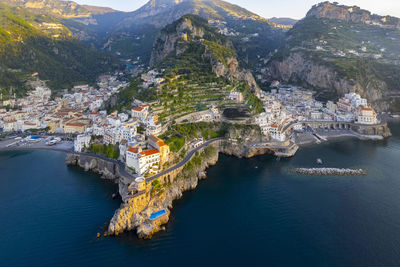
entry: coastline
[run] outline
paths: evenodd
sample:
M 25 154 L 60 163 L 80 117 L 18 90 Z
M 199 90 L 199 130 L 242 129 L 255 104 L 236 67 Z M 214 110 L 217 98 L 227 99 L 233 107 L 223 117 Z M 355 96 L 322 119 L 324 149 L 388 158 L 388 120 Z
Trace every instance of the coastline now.
M 120 208 L 116 211 L 110 222 L 106 235 L 118 235 L 124 232 L 135 230 L 139 238 L 149 239 L 156 233 L 165 229 L 164 225 L 169 221 L 170 210 L 173 208 L 173 201 L 182 198 L 184 191 L 195 190 L 200 180 L 207 179 L 207 168 L 217 164 L 220 153 L 241 158 L 250 158 L 255 156 L 275 153 L 271 149 L 263 148 L 256 148 L 252 147 L 247 144 L 234 144 L 225 139 L 215 144 L 210 144 L 210 146 L 215 148 L 215 152 L 193 168 L 189 173 L 183 169 L 178 171 L 178 173 L 171 176 L 171 180 L 166 180 L 167 174 L 163 177 L 157 176 L 155 180 L 159 180 L 163 187 L 161 191 L 154 193 L 151 181 L 155 179 L 150 178 L 147 184 L 147 192 L 137 192 L 136 195 L 130 192 L 130 186 L 134 179 L 118 179 L 120 195 L 123 201 Z M 341 133 L 328 136 L 325 142 L 343 140 L 350 138 L 357 138 L 361 140 L 383 140 L 384 137 L 377 138 L 376 136 L 365 136 L 352 132 L 345 134 Z M 161 210 L 166 210 L 165 215 L 155 220 L 149 219 L 152 214 Z M 319 144 L 316 142 L 305 144 L 299 144 L 299 147 Z M 91 170 L 87 165 L 80 163 L 81 167 Z M 102 173 L 102 172 L 95 168 L 95 172 Z M 93 163 L 94 167 L 100 164 Z
M 326 132 L 319 132 L 318 135 L 323 138 L 327 140 L 322 141 L 315 137 L 311 140 L 307 141 L 300 142 L 302 141 L 296 142 L 296 143 L 300 148 L 314 145 L 318 145 L 325 142 L 334 141 L 338 141 L 350 139 L 356 139 L 364 141 L 381 141 L 391 136 L 392 135 L 389 135 L 385 137 L 376 135 L 376 136 L 372 135 L 368 136 L 369 135 L 362 135 L 352 131 L 350 132 L 348 131 L 344 133 L 331 134 L 333 133 L 331 132 L 327 135 L 326 136 Z
M 132 195 L 130 188 L 136 177 L 132 176 L 125 170 L 125 166 L 121 162 L 105 158 L 101 156 L 82 153 L 75 153 L 70 149 L 55 147 L 36 146 L 28 147 L 16 147 L 4 149 L 0 149 L 0 151 L 35 151 L 39 150 L 63 152 L 67 154 L 66 161 L 66 165 L 75 165 L 80 167 L 86 171 L 90 171 L 99 174 L 101 178 L 111 180 L 118 184 L 120 194 L 122 201 L 120 208 L 116 210 L 114 215 L 110 221 L 108 230 L 104 235 L 118 235 L 124 232 L 135 230 L 139 238 L 150 238 L 156 233 L 165 229 L 163 225 L 169 221 L 170 210 L 173 208 L 173 201 L 182 198 L 184 192 L 190 190 L 194 190 L 197 186 L 200 180 L 207 178 L 207 168 L 218 163 L 219 153 L 238 157 L 239 158 L 248 158 L 275 152 L 266 148 L 255 148 L 246 143 L 242 144 L 235 144 L 226 139 L 218 140 L 217 144 L 211 143 L 203 148 L 214 147 L 215 151 L 210 155 L 202 160 L 200 164 L 195 165 L 193 169 L 189 172 L 184 169 L 186 162 L 172 180 L 167 182 L 160 179 L 163 186 L 162 191 L 154 193 L 152 187 L 151 178 L 147 185 L 148 189 L 146 196 L 140 195 L 142 200 L 138 202 L 136 196 Z M 362 140 L 381 140 L 385 139 L 382 135 L 379 139 L 375 136 L 365 136 L 352 132 L 331 134 L 325 136 L 320 132 L 320 136 L 327 139 L 325 142 L 356 138 Z M 165 215 L 155 220 L 149 220 L 152 213 L 165 209 Z M 320 144 L 316 138 L 311 142 L 297 144 L 301 147 Z

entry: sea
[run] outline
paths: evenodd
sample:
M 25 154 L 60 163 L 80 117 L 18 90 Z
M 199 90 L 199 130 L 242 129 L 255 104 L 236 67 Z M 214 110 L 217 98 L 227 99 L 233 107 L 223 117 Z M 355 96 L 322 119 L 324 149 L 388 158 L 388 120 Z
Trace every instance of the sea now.
M 351 139 L 330 142 L 301 148 L 295 157 L 288 159 L 281 159 L 268 155 L 247 159 L 242 159 L 221 155 L 218 164 L 208 169 L 208 178 L 200 182 L 195 190 L 184 193 L 183 198 L 174 202 L 170 220 L 165 231 L 158 233 L 150 240 L 139 240 L 133 231 L 117 237 L 96 237 L 97 233 L 103 232 L 122 200 L 111 198 L 118 189 L 116 184 L 101 179 L 98 175 L 85 172 L 78 168 L 65 166 L 65 153 L 48 151 L 0 152 L 0 266 L 221 266 L 400 266 L 400 123 L 391 123 L 393 137 L 384 141 L 362 141 Z M 304 167 L 317 167 L 316 158 L 322 158 L 325 167 L 352 168 L 363 168 L 368 172 L 367 176 L 352 177 L 338 176 L 306 176 L 290 173 L 291 168 Z

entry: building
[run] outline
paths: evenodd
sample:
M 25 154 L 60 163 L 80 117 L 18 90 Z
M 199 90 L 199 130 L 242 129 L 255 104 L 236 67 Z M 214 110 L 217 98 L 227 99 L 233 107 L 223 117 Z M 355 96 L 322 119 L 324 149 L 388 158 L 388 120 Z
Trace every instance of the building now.
M 146 129 L 146 133 L 145 131 L 146 136 L 156 135 L 160 135 L 162 133 L 163 129 L 162 125 L 160 124 L 162 123 L 155 123 L 157 124 L 147 126 Z
M 91 136 L 89 135 L 78 135 L 74 141 L 74 151 L 77 152 L 81 152 L 85 149 L 83 148 L 89 148 L 91 139 Z
M 337 107 L 340 111 L 347 112 L 351 112 L 352 110 L 352 106 L 350 100 L 351 99 L 345 98 L 340 98 L 338 104 L 337 102 Z
M 286 135 L 280 130 L 278 125 L 272 125 L 268 128 L 268 132 L 271 138 L 271 139 L 283 142 L 284 141 L 286 140 Z
M 328 101 L 326 105 L 326 106 L 329 111 L 330 112 L 334 113 L 336 112 L 338 107 L 337 106 L 337 105 L 333 103 L 335 102 L 330 101 Z
M 149 113 L 149 105 L 140 105 L 140 106 L 132 108 L 131 113 L 131 117 L 134 118 L 138 119 L 143 121 L 144 120 L 146 119 Z
M 358 113 L 357 119 L 356 123 L 361 124 L 367 124 L 371 125 L 379 123 L 378 122 L 377 116 L 375 111 L 371 108 L 360 106 Z
M 148 173 L 151 174 L 156 174 L 158 171 L 160 163 L 160 152 L 156 149 L 151 149 L 144 151 L 141 150 L 141 148 L 128 148 L 126 155 L 126 163 L 128 167 L 134 169 L 138 175 L 144 175 Z
M 161 166 L 165 164 L 165 163 L 169 161 L 170 148 L 168 145 L 167 146 L 163 140 L 153 135 L 152 135 L 148 137 L 148 141 L 150 146 L 156 149 L 160 152 L 160 162 Z
M 85 133 L 85 132 L 87 128 L 88 124 L 81 122 L 69 122 L 64 125 L 64 133 L 69 134 L 81 134 Z
M 243 100 L 243 94 L 240 92 L 233 90 L 232 90 L 229 95 L 229 99 L 230 99 L 234 101 L 239 103 L 243 102 L 244 98 Z

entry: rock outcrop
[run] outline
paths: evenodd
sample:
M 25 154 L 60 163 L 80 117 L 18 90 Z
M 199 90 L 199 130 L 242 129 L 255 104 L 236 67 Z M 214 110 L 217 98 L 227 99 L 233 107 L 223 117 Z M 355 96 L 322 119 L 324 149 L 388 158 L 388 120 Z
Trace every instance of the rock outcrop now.
M 93 156 L 80 154 L 67 154 L 66 161 L 65 159 L 67 165 L 78 166 L 88 172 L 89 171 L 99 174 L 103 179 L 112 180 L 117 182 L 121 176 L 118 164 L 110 161 Z
M 213 28 L 208 25 L 207 21 L 197 16 L 192 15 L 188 15 L 165 27 L 157 37 L 154 43 L 150 62 L 150 66 L 153 66 L 167 57 L 171 55 L 178 56 L 185 53 L 189 49 L 191 44 L 195 44 L 204 48 L 204 52 L 201 57 L 209 60 L 213 72 L 219 77 L 225 77 L 231 80 L 236 80 L 243 81 L 251 87 L 255 91 L 260 90 L 251 72 L 248 70 L 240 68 L 233 45 L 229 39 L 219 33 Z
M 278 79 L 288 83 L 303 84 L 307 86 L 311 86 L 317 88 L 334 90 L 339 96 L 351 92 L 355 92 L 362 95 L 372 102 L 382 99 L 383 93 L 387 91 L 387 86 L 384 81 L 376 80 L 370 80 L 364 87 L 358 82 L 338 74 L 333 68 L 315 61 L 308 57 L 302 52 L 292 52 L 289 56 L 281 61 L 272 61 L 269 66 L 271 75 L 274 79 Z
M 191 175 L 183 176 L 185 175 L 178 176 L 170 185 L 164 186 L 162 191 L 158 192 L 152 192 L 149 202 L 145 204 L 145 209 L 140 209 L 131 203 L 126 202 L 121 205 L 121 208 L 116 211 L 109 225 L 109 229 L 108 230 L 110 234 L 119 234 L 123 232 L 136 229 L 137 234 L 141 238 L 151 238 L 154 233 L 164 229 L 162 225 L 167 223 L 169 219 L 170 210 L 173 206 L 173 201 L 182 197 L 183 192 L 194 189 L 198 186 L 198 181 L 206 177 L 205 171 L 209 166 L 214 165 L 218 162 L 219 153 L 216 149 L 214 154 L 207 158 L 191 172 Z M 152 221 L 149 218 L 152 213 L 163 209 L 167 210 L 167 214 L 156 220 Z
M 327 1 L 314 6 L 307 14 L 307 17 L 312 16 L 319 18 L 324 18 L 340 20 L 355 23 L 360 23 L 380 25 L 384 27 L 400 29 L 400 19 L 394 17 L 388 16 L 381 16 L 373 14 L 368 11 L 356 6 L 346 6 L 333 3 Z
M 182 197 L 185 191 L 196 189 L 199 181 L 206 178 L 206 169 L 210 166 L 215 165 L 218 161 L 220 153 L 231 155 L 241 158 L 247 158 L 268 153 L 272 153 L 272 151 L 265 149 L 249 148 L 244 144 L 233 144 L 227 141 L 223 141 L 216 145 L 212 145 L 215 149 L 211 154 L 204 158 L 200 165 L 195 165 L 191 171 L 184 171 L 176 177 L 172 183 L 165 186 L 160 192 L 155 192 L 151 188 L 149 199 L 139 204 L 134 204 L 126 197 L 122 198 L 126 200 L 115 213 L 109 225 L 108 233 L 117 235 L 123 232 L 128 231 L 135 230 L 140 238 L 151 238 L 153 234 L 164 229 L 163 225 L 169 221 L 170 210 L 173 208 L 173 201 Z M 156 221 L 148 219 L 152 213 L 165 209 L 168 213 Z M 129 185 L 127 184 L 120 186 L 121 194 L 126 194 Z
M 276 79 L 285 82 L 310 87 L 319 91 L 324 91 L 324 97 L 333 99 L 335 94 L 339 96 L 349 92 L 356 92 L 366 98 L 378 111 L 398 111 L 397 101 L 399 94 L 399 82 L 396 75 L 400 70 L 399 63 L 395 60 L 400 54 L 397 37 L 400 29 L 400 19 L 388 16 L 384 17 L 372 14 L 355 6 L 345 6 L 334 3 L 326 2 L 313 6 L 305 18 L 300 21 L 287 33 L 286 44 L 279 52 L 274 55 L 268 63 L 269 77 L 271 81 Z

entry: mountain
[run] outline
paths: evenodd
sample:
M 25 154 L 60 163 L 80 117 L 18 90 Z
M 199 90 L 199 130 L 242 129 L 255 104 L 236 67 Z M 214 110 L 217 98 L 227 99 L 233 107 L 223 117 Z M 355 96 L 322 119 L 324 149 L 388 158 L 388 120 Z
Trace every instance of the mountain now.
M 23 94 L 26 89 L 26 81 L 33 78 L 31 78 L 33 74 L 42 80 L 48 81 L 48 85 L 53 89 L 61 89 L 66 88 L 80 82 L 94 82 L 99 74 L 109 71 L 118 66 L 117 62 L 111 57 L 88 48 L 72 36 L 71 32 L 56 18 L 48 15 L 32 13 L 23 8 L 17 7 L 10 7 L 0 4 L 0 87 L 4 94 L 8 94 L 9 88 L 14 87 L 17 94 Z
M 168 57 L 178 57 L 184 54 L 195 46 L 202 50 L 202 57 L 207 60 L 212 67 L 212 72 L 219 77 L 224 77 L 232 81 L 244 81 L 254 92 L 259 89 L 251 73 L 239 67 L 236 51 L 231 41 L 225 36 L 220 34 L 213 28 L 208 25 L 207 21 L 195 15 L 187 15 L 164 28 L 157 37 L 154 43 L 150 64 L 152 66 L 160 63 Z
M 117 12 L 110 8 L 97 7 L 85 5 L 80 5 L 75 2 L 71 1 L 49 0 L 0 0 L 0 4 L 1 3 L 11 6 L 24 8 L 34 13 L 46 14 L 64 18 L 72 18 L 89 17 L 92 15 L 96 15 L 114 12 Z
M 135 11 L 120 24 L 121 27 L 129 27 L 132 25 L 151 24 L 157 27 L 163 27 L 172 22 L 187 14 L 195 14 L 209 20 L 223 20 L 227 21 L 238 20 L 244 20 L 263 21 L 275 27 L 280 27 L 280 26 L 239 6 L 220 0 L 150 0 L 147 4 Z
M 274 18 L 270 18 L 269 20 L 275 23 L 282 25 L 292 26 L 294 25 L 299 21 L 294 19 L 288 18 L 282 18 L 272 17 Z
M 273 51 L 282 46 L 284 39 L 284 33 L 290 26 L 281 25 L 268 20 L 236 5 L 220 0 L 152 0 L 132 13 L 116 13 L 94 16 L 96 23 L 87 24 L 77 23 L 69 27 L 75 36 L 86 42 L 104 50 L 132 59 L 141 58 L 141 62 L 147 65 L 150 59 L 151 45 L 159 30 L 183 16 L 189 14 L 198 15 L 207 20 L 223 34 L 231 38 L 244 64 L 255 65 L 259 57 L 266 57 Z M 102 20 L 108 19 L 112 15 L 116 17 L 102 32 L 99 26 Z
M 133 79 L 130 86 L 120 93 L 117 106 L 121 109 L 130 109 L 132 98 L 148 102 L 153 102 L 152 107 L 159 116 L 161 121 L 167 123 L 181 118 L 190 113 L 206 110 L 213 105 L 220 108 L 233 107 L 253 113 L 262 112 L 262 104 L 255 95 L 259 89 L 250 71 L 240 67 L 235 49 L 229 38 L 221 34 L 208 24 L 207 20 L 195 15 L 186 15 L 162 29 L 154 41 L 151 58 L 151 68 L 141 76 Z M 231 90 L 241 91 L 246 102 L 239 104 L 229 100 L 228 96 Z M 158 85 L 150 83 L 148 76 L 154 77 L 150 80 L 158 79 L 164 82 Z
M 320 91 L 322 98 L 331 98 L 352 91 L 358 92 L 369 100 L 380 110 L 400 110 L 400 34 L 399 19 L 394 17 L 373 15 L 368 11 L 352 6 L 345 6 L 334 3 L 326 2 L 313 6 L 304 19 L 300 21 L 287 33 L 286 46 L 273 56 L 268 65 L 271 78 L 312 87 Z

